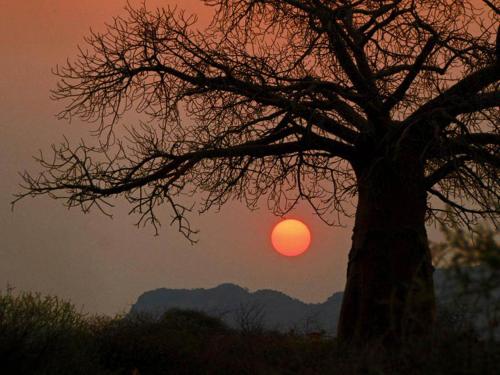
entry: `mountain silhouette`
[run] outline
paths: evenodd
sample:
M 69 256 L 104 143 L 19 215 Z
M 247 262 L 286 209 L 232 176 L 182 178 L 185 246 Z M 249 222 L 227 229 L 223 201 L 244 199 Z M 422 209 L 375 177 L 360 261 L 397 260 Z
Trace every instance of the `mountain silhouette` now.
M 146 292 L 140 296 L 131 309 L 130 314 L 144 313 L 159 315 L 172 308 L 191 309 L 202 311 L 221 318 L 232 327 L 245 329 L 260 328 L 287 331 L 293 329 L 303 332 L 323 330 L 329 333 L 335 333 L 335 328 L 339 313 L 343 293 L 335 293 L 324 303 L 308 304 L 277 291 L 267 289 L 250 292 L 248 290 L 234 284 L 226 283 L 210 289 L 170 289 L 162 288 Z
M 322 330 L 331 335 L 335 335 L 342 300 L 343 292 L 336 292 L 323 303 L 305 303 L 276 290 L 264 289 L 253 292 L 234 284 L 226 283 L 210 289 L 171 289 L 163 288 L 149 291 L 142 294 L 131 308 L 130 314 L 138 314 L 145 313 L 159 316 L 166 311 L 173 308 L 198 310 L 214 316 L 218 316 L 230 326 L 239 329 L 253 329 L 258 328 L 285 331 L 294 330 L 305 333 L 310 332 L 316 332 Z M 446 269 L 436 269 L 434 276 L 436 294 L 439 305 L 454 309 L 458 308 L 462 305 L 486 306 L 487 301 L 468 296 L 459 298 L 459 287 L 457 283 Z M 482 330 L 487 318 L 479 313 L 469 314 L 471 319 L 477 323 L 478 330 Z M 466 270 L 472 279 L 480 277 L 482 270 L 478 267 L 472 267 Z M 494 297 L 500 298 L 498 291 Z

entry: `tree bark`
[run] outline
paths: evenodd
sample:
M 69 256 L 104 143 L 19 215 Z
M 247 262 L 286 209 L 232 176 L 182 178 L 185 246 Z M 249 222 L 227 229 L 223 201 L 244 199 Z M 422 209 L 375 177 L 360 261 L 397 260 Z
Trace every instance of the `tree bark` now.
M 432 262 L 425 227 L 426 195 L 423 183 L 424 172 L 419 163 L 406 160 L 397 162 L 380 159 L 375 163 L 356 169 L 358 180 L 358 202 L 348 266 L 346 287 L 338 327 L 338 337 L 342 340 L 364 342 L 375 340 L 383 342 L 397 342 L 409 336 L 428 334 L 432 328 L 435 316 L 435 304 Z

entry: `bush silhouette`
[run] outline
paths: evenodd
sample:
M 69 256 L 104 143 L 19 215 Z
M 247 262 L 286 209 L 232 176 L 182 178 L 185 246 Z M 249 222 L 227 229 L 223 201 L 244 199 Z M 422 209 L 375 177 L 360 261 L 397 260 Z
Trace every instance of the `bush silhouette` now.
M 137 314 L 113 320 L 101 328 L 99 335 L 101 357 L 106 366 L 121 373 L 128 373 L 135 368 L 139 369 L 141 374 L 164 374 L 166 370 L 173 370 L 177 374 L 188 374 L 195 373 L 204 365 L 198 354 L 207 346 L 207 342 L 217 336 L 230 332 L 229 328 L 220 320 L 197 311 L 173 309 L 168 311 L 159 318 L 144 314 Z
M 16 294 L 10 289 L 0 295 L 0 373 L 5 374 L 83 374 L 104 374 L 95 365 L 97 357 L 96 348 L 93 344 L 93 336 L 90 324 L 85 315 L 79 313 L 71 303 L 63 301 L 56 296 L 43 296 L 37 293 L 24 293 Z
M 199 336 L 221 333 L 225 333 L 229 331 L 227 325 L 217 318 L 200 311 L 180 309 L 170 309 L 163 314 L 159 320 L 160 324 L 173 330 L 177 330 Z
M 500 345 L 494 341 L 483 341 L 464 333 L 463 316 L 455 310 L 443 311 L 440 318 L 443 328 L 429 341 L 412 341 L 391 350 L 369 346 L 362 351 L 343 346 L 334 339 L 326 337 L 312 337 L 292 332 L 288 334 L 264 330 L 250 334 L 229 328 L 220 320 L 198 311 L 173 309 L 160 316 L 138 314 L 109 318 L 101 316 L 92 317 L 79 313 L 72 304 L 55 297 L 31 293 L 15 294 L 9 291 L 0 295 L 0 374 L 124 375 L 191 374 L 215 375 L 296 374 L 304 375 L 339 374 L 345 375 L 364 374 L 470 374 L 497 375 L 500 358 Z

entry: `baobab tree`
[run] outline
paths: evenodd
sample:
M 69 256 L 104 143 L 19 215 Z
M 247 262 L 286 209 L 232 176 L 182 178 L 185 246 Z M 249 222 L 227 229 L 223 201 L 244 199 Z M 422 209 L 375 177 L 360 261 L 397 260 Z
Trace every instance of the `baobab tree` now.
M 53 147 L 53 155 L 39 159 L 44 171 L 36 175 L 26 174 L 19 198 L 29 195 L 49 195 L 86 211 L 95 206 L 106 212 L 110 200 L 122 195 L 131 205 L 140 223 L 158 224 L 157 206 L 168 205 L 181 232 L 191 240 L 193 232 L 188 221 L 191 197 L 198 197 L 201 212 L 236 198 L 254 208 L 262 198 L 277 215 L 286 213 L 303 199 L 328 223 L 339 214 L 350 215 L 349 206 L 356 203 L 354 232 L 338 334 L 342 339 L 393 338 L 428 332 L 434 320 L 433 270 L 425 227 L 427 219 L 447 220 L 452 215 L 466 223 L 481 217 L 498 219 L 499 182 L 500 54 L 498 30 L 499 10 L 490 2 L 431 0 L 205 0 L 215 17 L 207 28 L 197 28 L 196 18 L 174 9 L 127 8 L 127 16 L 115 18 L 103 33 L 91 32 L 77 57 L 55 70 L 60 79 L 53 96 L 67 103 L 60 117 L 97 122 L 99 129 L 90 142 L 72 146 L 67 141 Z M 125 129 L 118 126 L 128 111 L 142 112 L 145 121 Z

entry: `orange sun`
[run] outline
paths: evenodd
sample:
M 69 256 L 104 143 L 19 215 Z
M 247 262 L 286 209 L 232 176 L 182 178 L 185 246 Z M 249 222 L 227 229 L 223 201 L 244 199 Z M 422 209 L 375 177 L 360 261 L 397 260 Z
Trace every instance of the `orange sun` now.
M 281 254 L 287 256 L 296 256 L 301 254 L 307 250 L 311 241 L 311 234 L 309 229 L 305 224 L 298 220 L 292 219 L 286 219 L 277 224 L 273 229 L 271 236 L 272 246 Z

